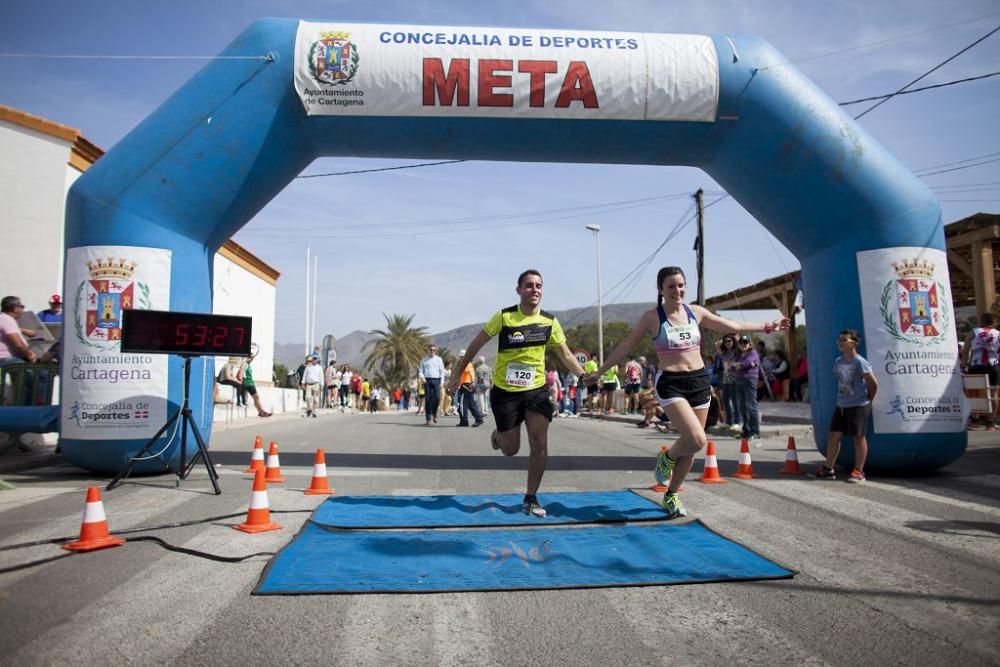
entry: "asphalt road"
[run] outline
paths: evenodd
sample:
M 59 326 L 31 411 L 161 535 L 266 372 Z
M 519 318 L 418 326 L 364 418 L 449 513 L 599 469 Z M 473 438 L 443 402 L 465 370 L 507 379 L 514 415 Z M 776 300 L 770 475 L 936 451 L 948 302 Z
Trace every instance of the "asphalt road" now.
M 134 541 L 117 548 L 69 556 L 53 544 L 7 547 L 78 534 L 86 486 L 108 482 L 57 462 L 3 476 L 18 488 L 0 493 L 0 569 L 56 559 L 0 574 L 0 665 L 265 665 L 719 665 L 1000 664 L 1000 436 L 982 433 L 962 460 L 932 477 L 873 479 L 862 486 L 777 475 L 784 461 L 786 437 L 771 436 L 753 455 L 758 479 L 711 486 L 688 481 L 682 494 L 691 517 L 799 573 L 790 581 L 492 593 L 286 596 L 251 596 L 268 556 L 225 564 L 167 550 L 153 543 Z M 111 531 L 176 523 L 191 524 L 142 532 L 182 547 L 229 556 L 275 551 L 288 542 L 323 497 L 302 495 L 311 478 L 314 449 L 325 447 L 331 483 L 339 495 L 413 495 L 523 492 L 527 454 L 506 459 L 488 447 L 489 428 L 455 428 L 452 417 L 429 429 L 414 415 L 325 415 L 317 419 L 274 419 L 215 433 L 211 446 L 225 493 L 213 496 L 203 467 L 176 487 L 171 476 L 134 478 L 103 496 Z M 648 487 L 654 455 L 669 437 L 618 423 L 560 418 L 550 430 L 550 460 L 542 492 Z M 250 499 L 250 478 L 244 475 L 256 430 L 279 443 L 285 484 L 268 489 L 272 518 L 285 526 L 281 531 L 249 536 L 230 527 L 242 521 Z M 722 475 L 735 471 L 738 442 L 716 438 Z M 800 438 L 802 468 L 812 470 L 820 456 Z

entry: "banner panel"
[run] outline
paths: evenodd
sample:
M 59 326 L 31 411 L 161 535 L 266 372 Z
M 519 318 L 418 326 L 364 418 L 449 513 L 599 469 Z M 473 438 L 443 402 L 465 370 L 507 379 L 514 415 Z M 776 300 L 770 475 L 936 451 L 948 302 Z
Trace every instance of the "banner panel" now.
M 712 41 L 708 36 L 588 31 L 322 23 L 299 22 L 295 48 L 295 87 L 308 115 L 441 116 L 690 121 L 715 122 L 719 92 L 718 58 Z
M 64 438 L 87 439 L 135 439 L 152 437 L 167 420 L 168 359 L 166 355 L 124 354 L 120 352 L 122 311 L 130 309 L 169 310 L 171 254 L 168 250 L 126 246 L 87 246 L 67 249 L 65 286 L 68 299 L 63 336 L 63 379 L 61 433 Z
M 863 312 L 867 357 L 880 384 L 872 408 L 875 433 L 958 432 L 964 431 L 963 397 L 957 338 L 946 256 L 943 251 L 918 247 L 897 247 L 856 253 Z

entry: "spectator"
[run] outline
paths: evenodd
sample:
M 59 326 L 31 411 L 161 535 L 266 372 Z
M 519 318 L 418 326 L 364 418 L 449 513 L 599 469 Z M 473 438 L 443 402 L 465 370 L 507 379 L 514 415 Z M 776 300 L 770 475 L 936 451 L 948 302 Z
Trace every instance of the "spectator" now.
M 599 393 L 598 378 L 595 378 L 593 384 L 588 384 L 584 385 L 586 392 L 585 397 L 587 409 L 592 412 L 596 412 L 599 406 Z M 583 369 L 586 374 L 594 374 L 598 369 L 598 362 L 592 354 L 589 359 L 583 364 Z
M 867 426 L 871 411 L 871 402 L 876 394 L 878 386 L 872 367 L 866 359 L 857 353 L 857 346 L 861 339 L 857 331 L 848 329 L 840 332 L 837 342 L 841 355 L 835 360 L 834 368 L 837 385 L 837 403 L 831 420 L 827 442 L 826 462 L 816 470 L 815 477 L 819 479 L 835 480 L 836 476 L 834 466 L 840 450 L 841 440 L 845 433 L 852 437 L 855 449 L 854 466 L 846 481 L 852 483 L 861 483 L 866 481 L 864 470 L 868 449 L 866 437 Z
M 773 380 L 771 359 L 765 345 L 764 341 L 758 341 L 756 345 L 756 351 L 758 356 L 760 372 L 758 375 L 757 394 L 756 395 L 757 401 L 773 398 L 771 384 Z
M 774 394 L 783 401 L 789 401 L 789 390 L 790 378 L 789 365 L 785 353 L 781 350 L 776 349 L 772 354 L 772 372 L 774 379 Z
M 343 409 L 350 407 L 350 390 L 353 374 L 349 365 L 348 364 L 344 364 L 341 370 L 341 381 L 339 393 L 340 395 L 340 407 Z
M 402 401 L 403 393 L 400 387 L 396 387 L 392 392 L 392 399 L 393 403 L 395 403 L 397 411 L 401 411 L 405 409 Z
M 604 372 L 601 377 L 601 387 L 602 409 L 602 414 L 610 414 L 614 409 L 614 395 L 620 384 L 618 376 L 618 365 L 613 365 Z
M 246 396 L 241 372 L 242 360 L 238 357 L 230 357 L 220 370 L 217 376 L 218 383 L 224 385 L 233 387 L 235 396 L 235 403 L 237 407 L 246 407 Z M 230 403 L 227 399 L 224 403 Z
M 327 403 L 331 408 L 337 404 L 337 397 L 340 381 L 340 375 L 336 366 L 336 361 L 331 361 L 325 372 L 324 378 L 327 394 Z
M 452 394 L 443 390 L 450 381 L 452 374 L 452 362 L 449 361 L 444 364 L 444 372 L 442 377 L 442 397 L 439 405 L 438 416 L 451 415 L 457 414 L 452 404 L 453 401 Z
M 987 312 L 980 316 L 978 327 L 974 327 L 966 337 L 960 353 L 960 360 L 964 361 L 968 374 L 984 374 L 988 377 L 995 409 L 991 419 L 989 420 L 988 427 L 993 428 L 1000 417 L 1000 403 L 997 396 L 998 375 L 1000 375 L 1000 330 L 994 329 L 994 316 Z
M 643 367 L 635 358 L 630 358 L 624 367 L 625 379 L 625 414 L 639 414 L 638 394 L 642 385 Z
M 739 407 L 739 390 L 737 386 L 737 374 L 736 361 L 739 355 L 735 337 L 728 334 L 722 337 L 720 353 L 721 357 L 721 372 L 720 383 L 722 394 L 723 411 L 725 415 L 725 422 L 731 433 L 736 434 L 742 432 L 743 417 Z
M 560 398 L 562 390 L 562 384 L 557 371 L 553 368 L 548 368 L 545 373 L 545 383 L 548 393 L 550 402 L 552 403 L 554 410 L 554 416 L 558 416 L 560 411 L 558 408 L 560 404 Z
M 352 376 L 350 385 L 351 399 L 351 403 L 354 410 L 358 411 L 362 409 L 362 396 L 363 376 L 358 372 L 354 372 Z
M 489 392 L 492 385 L 492 377 L 493 369 L 487 364 L 484 356 L 479 356 L 477 360 L 477 364 L 475 368 L 475 380 L 476 398 L 478 402 L 480 411 L 485 416 L 489 415 Z
M 562 416 L 567 417 L 576 417 L 576 403 L 578 387 L 578 376 L 570 370 L 566 372 L 563 382 L 563 394 L 561 410 Z
M 441 388 L 444 381 L 445 367 L 442 359 L 437 354 L 437 346 L 431 343 L 428 347 L 428 353 L 421 361 L 418 367 L 418 378 L 420 382 L 418 389 L 419 394 L 418 403 L 418 415 L 422 403 L 427 426 L 437 422 Z
M 272 413 L 264 410 L 254 382 L 253 373 L 251 365 L 257 353 L 254 353 L 244 361 L 239 372 L 243 387 L 244 405 L 246 393 L 250 395 L 258 412 L 259 417 L 264 418 L 272 416 Z
M 372 388 L 371 382 L 369 378 L 367 378 L 362 380 L 361 385 L 361 400 L 360 407 L 363 412 L 367 410 L 370 401 Z
M 749 337 L 743 334 L 738 341 L 740 355 L 736 361 L 736 379 L 739 392 L 739 408 L 744 420 L 742 431 L 742 437 L 749 438 L 753 445 L 758 448 L 762 446 L 761 437 L 759 430 L 759 416 L 757 400 L 757 387 L 760 374 L 760 358 Z
M 370 413 L 375 414 L 378 410 L 378 404 L 381 397 L 381 393 L 377 386 L 372 388 L 370 388 L 370 392 L 368 401 L 368 405 Z
M 44 323 L 60 323 L 63 321 L 62 302 L 60 295 L 55 294 L 50 297 L 49 304 L 49 308 L 41 311 L 37 315 L 39 320 Z
M 803 350 L 798 362 L 795 374 L 791 381 L 790 392 L 790 400 L 797 401 L 803 401 L 805 397 L 808 384 L 808 366 L 806 350 Z
M 480 427 L 484 422 L 483 415 L 479 408 L 475 393 L 475 370 L 472 363 L 468 363 L 461 371 L 460 383 L 456 392 L 457 399 L 459 420 L 456 426 L 465 427 L 470 426 L 468 418 L 470 410 L 474 419 L 473 427 Z M 460 350 L 460 358 L 465 358 L 466 350 Z
M 29 348 L 16 321 L 24 311 L 24 306 L 19 297 L 13 296 L 5 296 L 0 303 L 0 366 L 4 366 L 22 363 L 36 363 L 39 359 Z
M 318 359 L 311 356 L 306 359 L 306 363 L 302 378 L 301 387 L 303 389 L 306 403 L 306 412 L 304 416 L 315 418 L 317 405 L 323 381 L 323 374 L 318 364 Z
M 643 369 L 643 375 L 641 383 L 643 389 L 652 389 L 654 386 L 657 369 L 656 364 L 652 362 L 647 362 L 646 357 L 641 356 L 637 359 Z

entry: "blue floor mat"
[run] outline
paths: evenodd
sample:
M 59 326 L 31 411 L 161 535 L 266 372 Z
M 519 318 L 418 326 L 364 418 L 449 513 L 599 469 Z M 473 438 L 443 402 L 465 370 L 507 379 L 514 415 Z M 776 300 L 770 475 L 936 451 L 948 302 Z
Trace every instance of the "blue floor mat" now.
M 794 573 L 706 528 L 701 522 L 627 525 L 445 530 L 342 530 L 323 527 L 309 521 L 290 544 L 271 560 L 254 593 L 279 595 L 333 593 L 410 593 L 641 586 L 791 578 Z
M 314 523 L 337 528 L 413 528 L 542 525 L 577 523 L 629 522 L 664 519 L 664 512 L 657 503 L 629 490 L 595 492 L 540 493 L 537 498 L 548 514 L 544 519 L 526 516 L 522 511 L 523 495 L 505 494 L 462 496 L 357 496 L 331 497 L 318 507 L 312 518 Z

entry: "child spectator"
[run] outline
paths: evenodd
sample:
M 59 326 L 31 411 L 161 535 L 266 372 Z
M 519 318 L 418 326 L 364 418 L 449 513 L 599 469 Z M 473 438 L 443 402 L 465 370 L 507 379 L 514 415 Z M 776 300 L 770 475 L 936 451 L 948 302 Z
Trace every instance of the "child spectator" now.
M 854 467 L 846 481 L 850 483 L 863 483 L 866 479 L 863 471 L 868 449 L 866 437 L 868 419 L 871 412 L 871 402 L 877 391 L 877 382 L 869 362 L 855 351 L 861 337 L 855 330 L 842 330 L 838 336 L 837 345 L 842 355 L 835 360 L 834 368 L 837 385 L 837 405 L 830 423 L 825 464 L 821 465 L 815 473 L 815 478 L 834 480 L 836 476 L 834 466 L 840 450 L 841 440 L 845 432 L 853 438 L 855 449 Z

